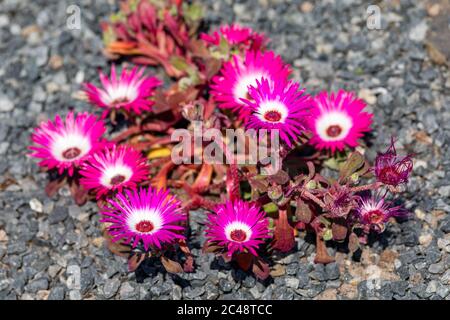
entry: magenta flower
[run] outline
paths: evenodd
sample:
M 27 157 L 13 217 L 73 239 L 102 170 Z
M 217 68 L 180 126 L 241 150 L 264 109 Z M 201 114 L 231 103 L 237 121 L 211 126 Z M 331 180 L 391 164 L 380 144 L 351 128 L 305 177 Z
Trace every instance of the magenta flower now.
M 380 198 L 376 196 L 371 197 L 361 198 L 360 197 L 358 206 L 356 210 L 357 217 L 362 224 L 378 232 L 384 231 L 385 225 L 389 218 L 394 217 L 404 216 L 408 213 L 400 206 L 392 206 L 392 203 L 386 202 L 384 197 Z
M 34 151 L 31 156 L 42 159 L 38 164 L 49 169 L 57 168 L 61 175 L 67 168 L 69 176 L 73 175 L 75 169 L 91 154 L 97 150 L 105 146 L 105 141 L 101 138 L 106 129 L 102 121 L 99 121 L 95 116 L 88 113 L 80 113 L 75 117 L 73 112 L 69 112 L 64 121 L 58 114 L 53 121 L 43 122 L 33 131 L 31 139 L 38 146 L 31 146 L 30 149 Z
M 225 204 L 218 205 L 216 209 L 216 213 L 208 215 L 208 219 L 206 235 L 209 241 L 223 247 L 228 251 L 227 254 L 231 257 L 236 252 L 249 252 L 255 256 L 259 256 L 256 251 L 261 243 L 263 243 L 265 238 L 269 238 L 268 220 L 265 216 L 265 213 L 257 206 L 241 200 L 237 200 L 233 202 L 228 200 Z
M 225 25 L 220 27 L 219 31 L 216 31 L 211 34 L 201 33 L 200 38 L 210 45 L 219 46 L 222 38 L 226 40 L 230 45 L 239 45 L 241 44 L 247 46 L 251 45 L 253 50 L 259 50 L 267 41 L 264 34 L 258 33 L 254 31 L 250 28 L 241 26 L 238 24 L 233 24 L 229 25 Z
M 376 177 L 378 181 L 391 186 L 396 187 L 401 184 L 407 183 L 409 176 L 412 171 L 413 167 L 413 161 L 411 155 L 402 156 L 398 156 L 394 145 L 394 141 L 395 140 L 391 139 L 391 144 L 385 153 L 379 153 L 375 160 L 375 166 L 374 170 Z
M 249 99 L 249 86 L 257 86 L 257 80 L 261 81 L 263 77 L 272 83 L 281 82 L 286 82 L 290 71 L 289 66 L 284 63 L 280 56 L 276 56 L 273 52 L 268 52 L 264 53 L 251 51 L 247 51 L 244 62 L 240 56 L 233 56 L 231 60 L 225 63 L 222 68 L 220 76 L 214 76 L 211 93 L 214 97 L 220 108 L 230 109 L 238 113 L 239 118 L 246 120 L 250 112 L 249 108 L 241 99 Z
M 310 99 L 308 95 L 304 95 L 304 89 L 299 91 L 299 84 L 291 82 L 288 83 L 280 82 L 271 83 L 263 77 L 261 81 L 257 80 L 257 87 L 249 87 L 249 92 L 250 100 L 244 100 L 251 111 L 247 124 L 247 128 L 274 130 L 279 130 L 280 138 L 292 147 L 292 141 L 296 141 L 304 128 L 305 118 L 308 114 L 310 103 Z
M 186 238 L 181 234 L 185 228 L 179 224 L 186 220 L 186 216 L 182 213 L 180 201 L 173 197 L 168 190 L 157 190 L 152 188 L 146 189 L 142 188 L 138 190 L 133 191 L 127 190 L 123 193 L 119 193 L 115 200 L 108 200 L 110 207 L 104 208 L 101 213 L 104 218 L 100 221 L 112 224 L 107 228 L 114 242 L 124 240 L 124 244 L 131 244 L 133 249 L 141 243 L 144 245 L 145 250 L 155 247 L 161 249 L 163 244 L 172 244 L 178 239 Z
M 94 189 L 98 198 L 112 191 L 117 191 L 121 192 L 123 188 L 128 188 L 135 189 L 138 183 L 146 180 L 149 174 L 149 168 L 142 154 L 130 147 L 125 145 L 125 146 L 106 148 L 101 151 L 94 154 L 83 164 L 80 173 L 83 177 L 80 180 L 81 184 L 88 190 Z
M 119 78 L 117 78 L 115 65 L 112 65 L 110 79 L 100 71 L 99 75 L 103 88 L 99 88 L 90 83 L 85 83 L 85 90 L 91 103 L 101 108 L 104 108 L 103 117 L 105 117 L 111 110 L 122 109 L 128 112 L 133 112 L 137 114 L 150 110 L 155 101 L 148 99 L 153 96 L 155 87 L 159 86 L 162 83 L 155 77 L 151 77 L 143 76 L 144 70 L 143 68 L 139 70 L 135 66 L 130 72 L 124 67 Z
M 310 142 L 319 149 L 330 149 L 333 153 L 337 150 L 342 151 L 346 146 L 355 147 L 358 145 L 358 139 L 362 137 L 364 133 L 370 131 L 370 127 L 372 122 L 372 114 L 366 112 L 362 112 L 366 105 L 363 100 L 354 97 L 352 93 L 341 90 L 336 94 L 324 92 L 320 93 L 313 100 L 313 107 L 309 121 L 309 128 L 313 134 Z

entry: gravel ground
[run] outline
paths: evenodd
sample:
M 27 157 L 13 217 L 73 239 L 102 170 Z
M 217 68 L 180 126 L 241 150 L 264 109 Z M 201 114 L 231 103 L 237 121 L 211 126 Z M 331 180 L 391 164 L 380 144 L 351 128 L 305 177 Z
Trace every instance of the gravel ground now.
M 447 67 L 433 64 L 425 49 L 426 33 L 432 22 L 422 1 L 404 0 L 377 2 L 382 8 L 382 30 L 368 30 L 364 14 L 369 2 L 344 0 L 312 1 L 313 6 L 297 0 L 203 1 L 208 8 L 207 21 L 212 24 L 237 21 L 263 31 L 272 38 L 271 47 L 296 67 L 295 76 L 313 93 L 319 90 L 343 88 L 355 91 L 368 102 L 376 115 L 373 145 L 368 155 L 372 160 L 376 150 L 383 150 L 391 135 L 398 137 L 400 149 L 416 153 L 414 173 L 405 196 L 407 208 L 412 212 L 411 219 L 390 225 L 385 233 L 366 246 L 357 261 L 338 248 L 330 247 L 329 252 L 336 255 L 337 262 L 326 266 L 313 264 L 314 244 L 300 236 L 296 252 L 275 259 L 271 282 L 260 283 L 254 277 L 218 264 L 211 255 L 200 255 L 201 227 L 197 222 L 205 218 L 203 213 L 194 211 L 191 224 L 197 268 L 195 273 L 173 277 L 160 272 L 150 264 L 144 266 L 138 274 L 127 274 L 125 261 L 103 247 L 94 202 L 78 208 L 64 188 L 51 200 L 43 192 L 47 177 L 38 171 L 35 161 L 25 156 L 32 128 L 42 120 L 73 107 L 77 110 L 88 110 L 89 106 L 75 98 L 82 82 L 97 79 L 97 68 L 108 66 L 101 53 L 99 21 L 114 10 L 114 3 L 105 0 L 63 1 L 37 1 L 3 0 L 0 5 L 0 299 L 304 299 L 450 299 L 450 152 L 450 75 Z M 66 7 L 75 1 L 81 7 L 82 30 L 67 30 L 66 25 Z

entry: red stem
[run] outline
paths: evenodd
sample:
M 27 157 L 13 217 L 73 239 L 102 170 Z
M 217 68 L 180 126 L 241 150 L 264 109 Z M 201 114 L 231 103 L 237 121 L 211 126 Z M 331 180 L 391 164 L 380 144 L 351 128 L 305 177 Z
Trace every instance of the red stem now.
M 303 190 L 301 195 L 313 201 L 317 204 L 322 208 L 324 208 L 326 207 L 324 202 L 311 193 L 307 190 Z
M 376 182 L 371 184 L 355 187 L 351 188 L 350 190 L 353 192 L 359 192 L 368 190 L 372 190 L 377 189 L 383 185 L 383 184 L 379 182 Z

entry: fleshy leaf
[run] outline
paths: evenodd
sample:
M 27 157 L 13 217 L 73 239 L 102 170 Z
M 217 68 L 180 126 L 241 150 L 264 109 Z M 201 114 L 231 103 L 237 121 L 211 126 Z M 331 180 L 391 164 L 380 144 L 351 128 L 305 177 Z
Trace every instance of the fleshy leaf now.
M 353 151 L 349 156 L 347 160 L 343 165 L 340 170 L 340 179 L 342 180 L 346 179 L 356 172 L 364 166 L 365 162 L 364 156 L 360 153 L 356 151 Z
M 334 219 L 332 226 L 332 232 L 333 240 L 338 241 L 343 241 L 346 239 L 348 231 L 348 228 L 347 228 L 345 219 L 341 219 L 343 218 L 339 219 Z
M 311 209 L 308 204 L 304 202 L 301 198 L 298 198 L 297 203 L 296 214 L 296 218 L 297 216 L 298 220 L 304 223 L 308 223 L 311 222 L 313 215 L 313 213 Z
M 285 171 L 281 170 L 280 170 L 276 173 L 268 177 L 269 182 L 274 183 L 281 185 L 283 185 L 289 182 L 290 178 L 288 174 Z
M 128 271 L 130 272 L 134 272 L 144 260 L 145 260 L 146 256 L 145 254 L 133 254 L 128 260 Z
M 161 262 L 166 270 L 167 272 L 175 274 L 177 273 L 181 273 L 184 271 L 181 265 L 177 262 L 167 258 L 165 256 L 161 256 Z
M 274 236 L 274 241 L 273 248 L 282 252 L 288 252 L 294 247 L 295 243 L 294 229 L 289 225 L 287 214 L 287 210 L 279 210 L 279 217 L 275 227 Z
M 267 279 L 270 274 L 270 270 L 269 265 L 260 258 L 258 257 L 257 256 L 254 260 L 252 270 L 255 275 L 258 279 L 263 280 Z
M 236 262 L 243 271 L 248 271 L 250 268 L 252 264 L 254 256 L 252 254 L 248 253 L 238 253 L 240 254 L 236 254 L 235 259 Z
M 353 253 L 357 251 L 360 247 L 360 243 L 359 238 L 355 233 L 351 233 L 349 237 L 349 242 L 348 246 L 351 253 Z

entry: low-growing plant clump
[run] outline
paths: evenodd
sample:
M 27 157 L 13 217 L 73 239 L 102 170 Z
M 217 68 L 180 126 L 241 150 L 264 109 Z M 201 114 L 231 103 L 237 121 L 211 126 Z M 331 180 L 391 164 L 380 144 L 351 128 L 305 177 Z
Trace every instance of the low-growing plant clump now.
M 209 33 L 203 32 L 202 7 L 179 0 L 164 1 L 128 0 L 121 3 L 121 9 L 102 25 L 106 57 L 113 60 L 126 59 L 137 66 L 118 68 L 113 64 L 109 72 L 101 71 L 98 82 L 84 84 L 86 99 L 100 114 L 67 112 L 64 118 L 59 115 L 35 128 L 32 137 L 31 155 L 40 159 L 39 165 L 50 173 L 46 193 L 52 197 L 61 186 L 68 185 L 77 204 L 93 201 L 97 202 L 105 239 L 113 252 L 128 258 L 130 271 L 134 271 L 148 257 L 159 259 L 167 271 L 173 273 L 194 271 L 195 262 L 189 248 L 188 230 L 189 212 L 199 208 L 207 211 L 204 254 L 213 253 L 262 279 L 269 277 L 269 258 L 272 251 L 288 252 L 294 249 L 296 236 L 303 231 L 314 233 L 316 238 L 315 263 L 329 263 L 335 260 L 326 250 L 326 241 L 345 242 L 351 254 L 367 242 L 369 233 L 382 233 L 392 217 L 407 216 L 405 209 L 394 203 L 408 181 L 413 163 L 410 155 L 398 155 L 393 138 L 385 152 L 379 152 L 373 165 L 364 158 L 365 137 L 371 130 L 373 114 L 365 110 L 366 103 L 348 91 L 321 92 L 313 97 L 298 83 L 290 79 L 292 68 L 266 46 L 270 42 L 265 35 L 236 24 L 223 26 Z M 142 65 L 162 67 L 167 75 L 167 79 L 158 79 L 148 74 Z M 325 167 L 334 170 L 330 176 L 321 174 Z M 108 127 L 113 139 L 104 138 Z M 230 139 L 229 132 L 237 133 Z

